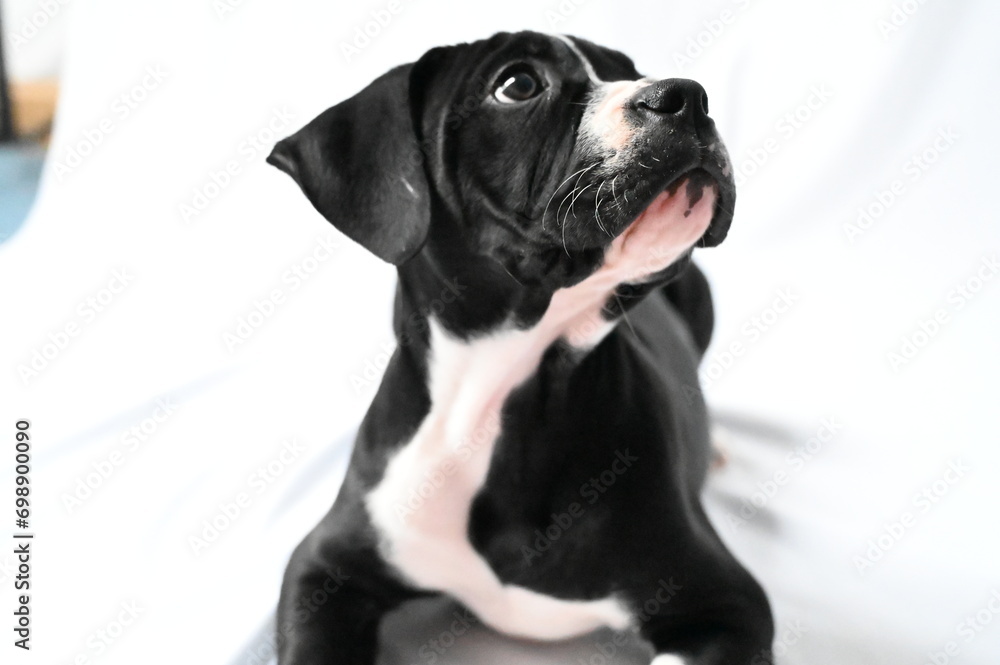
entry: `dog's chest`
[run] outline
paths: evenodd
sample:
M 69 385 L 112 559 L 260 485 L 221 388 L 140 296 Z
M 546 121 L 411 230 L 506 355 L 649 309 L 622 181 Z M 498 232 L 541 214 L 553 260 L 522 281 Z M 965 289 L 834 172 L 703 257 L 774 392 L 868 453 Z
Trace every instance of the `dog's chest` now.
M 468 540 L 469 513 L 474 498 L 485 482 L 493 450 L 500 433 L 500 412 L 510 392 L 536 371 L 546 349 L 561 336 L 576 346 L 589 346 L 599 341 L 614 325 L 601 317 L 600 309 L 609 292 L 589 284 L 589 295 L 598 305 L 573 293 L 554 301 L 540 323 L 530 330 L 506 330 L 471 341 L 454 339 L 432 321 L 429 371 L 432 407 L 412 439 L 389 461 L 383 479 L 367 499 L 368 509 L 382 540 L 383 555 L 415 586 L 447 592 L 470 608 L 487 624 L 506 633 L 534 639 L 560 639 L 584 633 L 604 625 L 625 628 L 631 615 L 613 599 L 594 601 L 565 601 L 502 583 Z
M 669 265 L 701 236 L 710 221 L 713 197 L 706 197 L 685 216 L 686 200 L 667 201 L 665 205 L 679 208 L 667 217 L 682 223 L 637 225 L 617 238 L 606 253 L 603 267 L 576 286 L 556 291 L 543 318 L 530 330 L 508 329 L 467 341 L 453 337 L 431 320 L 429 372 L 431 408 L 412 439 L 403 445 L 387 465 L 383 479 L 366 498 L 367 507 L 380 536 L 384 557 L 417 587 L 446 592 L 470 608 L 485 623 L 503 632 L 532 639 L 564 639 L 604 626 L 624 629 L 631 621 L 631 613 L 614 598 L 586 601 L 561 600 L 502 582 L 468 540 L 469 513 L 474 498 L 484 484 L 501 425 L 500 412 L 511 391 L 535 373 L 546 350 L 560 338 L 583 351 L 596 345 L 614 326 L 600 312 L 619 284 L 628 281 L 637 282 Z

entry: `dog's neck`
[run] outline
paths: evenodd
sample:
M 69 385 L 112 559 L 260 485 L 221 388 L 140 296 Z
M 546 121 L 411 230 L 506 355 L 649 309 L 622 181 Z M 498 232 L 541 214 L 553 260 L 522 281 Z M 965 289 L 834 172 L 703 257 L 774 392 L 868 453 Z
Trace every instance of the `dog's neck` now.
M 512 330 L 533 331 L 546 348 L 559 339 L 580 350 L 590 348 L 612 329 L 622 307 L 616 307 L 615 296 L 621 285 L 649 285 L 652 278 L 674 268 L 707 229 L 713 213 L 715 195 L 703 196 L 692 204 L 686 195 L 664 193 L 631 225 L 608 245 L 600 257 L 600 264 L 588 277 L 562 288 L 536 283 L 524 284 L 492 257 L 475 257 L 450 234 L 441 242 L 433 238 L 415 258 L 400 268 L 394 323 L 399 344 L 416 349 L 425 357 L 431 349 L 430 328 L 432 319 L 449 338 L 465 342 Z
M 450 261 L 426 249 L 399 270 L 399 280 L 394 317 L 395 332 L 399 341 L 406 344 L 415 343 L 419 349 L 428 343 L 429 320 L 434 320 L 454 338 L 470 339 L 509 327 L 513 323 L 527 328 L 538 321 L 547 309 L 555 290 L 521 285 L 505 272 L 500 265 L 487 259 L 471 262 Z

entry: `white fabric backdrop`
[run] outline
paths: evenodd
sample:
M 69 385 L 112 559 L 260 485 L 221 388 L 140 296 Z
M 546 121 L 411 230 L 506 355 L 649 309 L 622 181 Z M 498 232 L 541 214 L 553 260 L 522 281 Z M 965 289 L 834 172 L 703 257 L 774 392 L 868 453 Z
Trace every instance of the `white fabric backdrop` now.
M 4 0 L 3 5 L 3 17 L 5 54 L 9 74 L 13 80 L 27 80 L 54 77 L 58 75 L 68 30 L 69 7 L 72 0 Z
M 388 347 L 393 272 L 326 226 L 289 179 L 262 162 L 271 144 L 396 64 L 414 59 L 431 46 L 522 28 L 577 34 L 625 51 L 649 74 L 692 77 L 702 82 L 742 179 L 736 221 L 725 245 L 698 255 L 715 288 L 719 324 L 704 372 L 711 404 L 731 433 L 732 464 L 713 478 L 706 495 L 719 531 L 767 586 L 781 625 L 779 650 L 785 663 L 950 663 L 992 665 L 1000 655 L 1000 590 L 996 424 L 1000 282 L 989 262 L 1000 257 L 995 205 L 1000 8 L 989 1 L 796 3 L 791 0 L 672 2 L 488 3 L 400 2 L 387 25 L 349 60 L 341 46 L 389 3 L 339 4 L 251 1 L 131 3 L 120 0 L 76 0 L 72 12 L 56 131 L 38 205 L 20 233 L 0 247 L 0 350 L 0 424 L 12 438 L 16 418 L 30 418 L 34 440 L 33 651 L 3 646 L 17 662 L 126 664 L 156 662 L 250 663 L 275 601 L 286 556 L 334 499 L 352 432 L 374 391 L 373 370 Z M 452 662 L 592 662 L 595 638 L 538 652 L 479 633 L 448 650 Z M 258 308 L 270 312 L 240 345 L 226 341 L 241 325 Z M 415 632 L 398 662 L 425 662 L 415 650 L 431 633 Z M 206 536 L 204 520 L 230 523 L 203 548 L 190 539 Z M 10 597 L 13 556 L 0 554 L 5 599 Z M 912 360 L 893 362 L 905 338 L 920 344 Z M 12 488 L 11 464 L 4 461 L 5 487 Z M 873 217 L 859 226 L 859 207 Z

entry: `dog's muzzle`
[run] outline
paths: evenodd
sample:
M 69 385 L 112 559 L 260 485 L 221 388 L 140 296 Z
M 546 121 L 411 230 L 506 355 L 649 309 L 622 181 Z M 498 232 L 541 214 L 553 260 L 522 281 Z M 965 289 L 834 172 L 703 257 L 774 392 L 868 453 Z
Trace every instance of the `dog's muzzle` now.
M 698 245 L 713 246 L 723 241 L 730 225 L 735 201 L 735 185 L 729 157 L 710 116 L 707 92 L 698 82 L 686 79 L 664 79 L 639 89 L 624 105 L 625 119 L 646 128 L 637 140 L 650 142 L 654 150 L 643 155 L 642 145 L 637 146 L 637 158 L 641 167 L 646 165 L 642 160 L 645 155 L 657 163 L 669 162 L 669 169 L 674 171 L 665 184 L 665 189 L 673 188 L 683 180 L 687 180 L 687 189 L 692 197 L 699 197 L 703 187 L 714 186 L 716 197 L 715 213 L 711 225 Z M 658 158 L 654 153 L 658 146 L 661 153 Z

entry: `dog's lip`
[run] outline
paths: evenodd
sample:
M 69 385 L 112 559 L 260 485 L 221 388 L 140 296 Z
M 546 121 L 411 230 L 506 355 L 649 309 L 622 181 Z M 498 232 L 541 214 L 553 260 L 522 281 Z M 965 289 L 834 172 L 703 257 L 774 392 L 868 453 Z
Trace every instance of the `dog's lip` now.
M 712 188 L 714 197 L 719 198 L 721 186 L 718 181 L 702 168 L 696 167 L 682 173 L 674 178 L 664 187 L 655 193 L 650 200 L 626 226 L 621 235 L 626 234 L 639 222 L 656 208 L 668 200 L 675 200 L 679 196 L 686 197 L 687 210 L 684 215 L 685 219 L 694 207 L 701 201 L 705 194 L 705 189 Z M 681 191 L 683 187 L 687 191 Z
M 686 226 L 687 217 L 705 195 L 707 188 L 711 187 L 713 198 L 713 208 L 709 223 L 694 242 L 696 247 L 713 247 L 722 242 L 729 230 L 735 199 L 735 182 L 726 172 L 726 162 L 709 158 L 697 162 L 673 175 L 666 183 L 660 186 L 650 183 L 647 196 L 636 214 L 626 221 L 615 235 L 615 239 L 622 239 L 642 224 L 636 224 L 648 216 L 653 209 L 669 200 L 676 200 L 676 196 L 685 196 L 688 209 L 681 218 L 675 220 L 675 224 Z
M 721 196 L 726 184 L 722 182 L 702 165 L 698 165 L 677 174 L 659 189 L 652 189 L 649 199 L 636 215 L 624 226 L 623 232 L 629 228 L 653 206 L 659 201 L 662 194 L 666 193 L 672 196 L 676 195 L 681 186 L 700 180 L 704 186 L 714 185 L 717 198 Z M 701 198 L 701 191 L 688 193 L 695 198 L 689 202 L 692 206 Z

